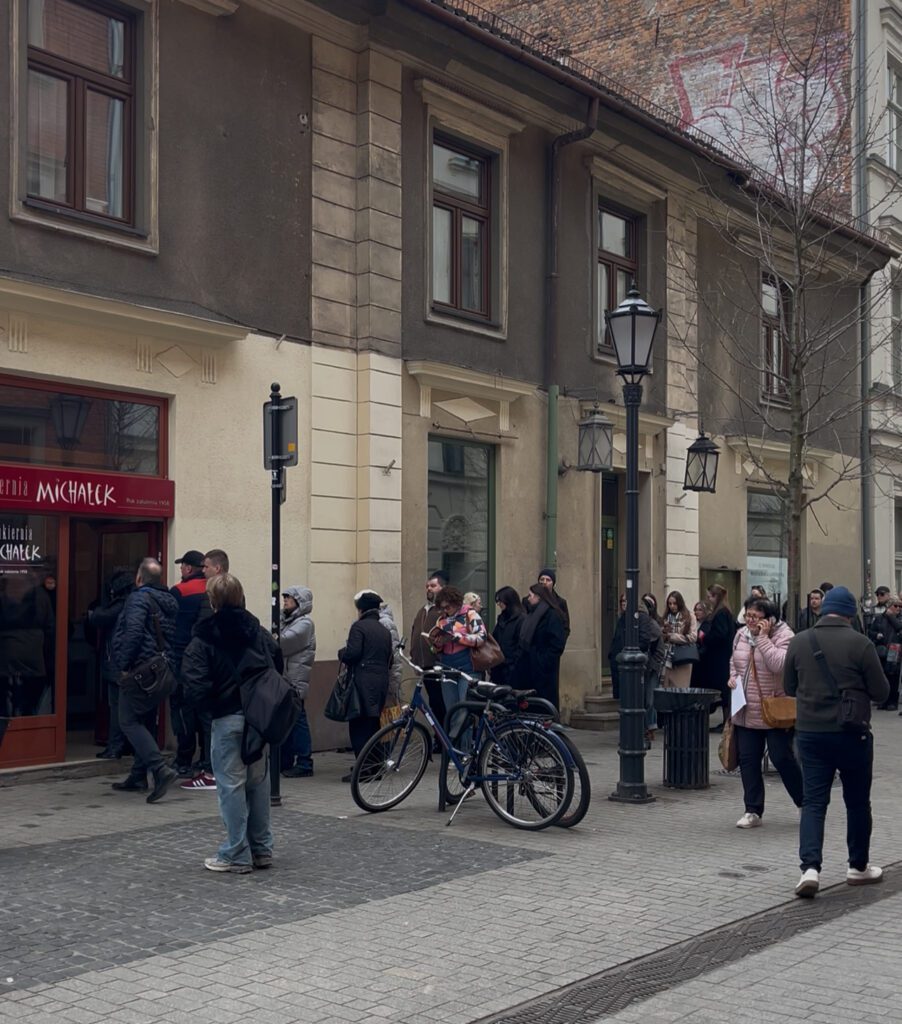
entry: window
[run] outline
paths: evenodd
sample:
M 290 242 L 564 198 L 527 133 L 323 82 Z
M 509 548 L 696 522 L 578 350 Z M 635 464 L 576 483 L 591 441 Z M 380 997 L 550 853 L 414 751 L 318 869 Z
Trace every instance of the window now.
M 165 475 L 163 445 L 165 426 L 165 403 L 160 400 L 76 390 L 36 382 L 32 384 L 0 378 L 0 462 L 16 462 L 152 475 Z
M 902 283 L 894 283 L 891 289 L 891 337 L 892 375 L 893 387 L 898 392 L 902 392 Z
M 27 0 L 26 188 L 29 204 L 70 211 L 104 223 L 134 224 L 135 18 L 114 8 L 73 0 Z
M 432 148 L 433 236 L 432 303 L 435 310 L 489 319 L 491 314 L 492 186 L 491 176 L 492 159 L 443 136 L 435 135 Z
M 786 512 L 784 502 L 779 495 L 751 492 L 747 493 L 747 589 L 754 585 L 762 585 L 779 606 L 787 593 L 787 578 L 788 562 L 785 545 L 786 529 Z
M 598 239 L 597 292 L 598 314 L 598 344 L 611 349 L 604 313 L 612 311 L 626 296 L 633 280 L 638 276 L 637 240 L 636 221 L 600 206 L 598 213 L 597 235 Z
M 894 561 L 895 573 L 895 581 L 897 593 L 902 593 L 902 499 L 896 498 L 894 506 L 894 537 L 895 557 Z
M 902 67 L 891 61 L 888 66 L 888 101 L 887 105 L 889 122 L 888 140 L 889 144 L 888 161 L 890 166 L 895 170 L 902 173 Z
M 790 299 L 788 290 L 784 283 L 766 274 L 762 279 L 762 324 L 763 394 L 765 398 L 786 399 L 788 394 L 789 364 L 789 347 L 787 327 L 791 317 Z
M 488 445 L 430 437 L 428 453 L 428 566 L 430 570 L 442 569 L 452 584 L 464 592 L 474 591 L 481 595 L 487 614 L 494 606 L 494 449 Z

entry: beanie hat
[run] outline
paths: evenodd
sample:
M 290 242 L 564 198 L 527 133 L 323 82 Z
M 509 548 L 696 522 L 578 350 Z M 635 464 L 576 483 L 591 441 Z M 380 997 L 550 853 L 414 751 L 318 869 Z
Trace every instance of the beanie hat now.
M 552 584 L 556 586 L 556 573 L 554 569 L 550 568 L 542 568 L 539 573 L 538 577 L 544 576 L 548 576 L 552 580 Z
M 379 608 L 382 603 L 382 599 L 380 595 L 370 589 L 364 589 L 354 596 L 354 604 L 359 611 L 366 611 Z
M 821 609 L 821 615 L 835 614 L 852 618 L 857 614 L 857 603 L 853 594 L 845 586 L 835 586 L 828 591 L 824 597 Z

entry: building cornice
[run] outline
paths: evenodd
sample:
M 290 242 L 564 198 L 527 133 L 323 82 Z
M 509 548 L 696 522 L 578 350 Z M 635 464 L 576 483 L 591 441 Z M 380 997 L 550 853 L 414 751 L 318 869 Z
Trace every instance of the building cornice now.
M 253 329 L 244 325 L 219 321 L 155 308 L 90 294 L 4 277 L 0 277 L 0 307 L 34 316 L 133 335 L 138 335 L 210 347 L 222 346 L 246 337 Z

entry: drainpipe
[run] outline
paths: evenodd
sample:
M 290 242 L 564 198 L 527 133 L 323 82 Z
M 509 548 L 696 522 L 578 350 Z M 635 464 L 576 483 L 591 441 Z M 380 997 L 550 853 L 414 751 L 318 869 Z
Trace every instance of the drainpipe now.
M 868 569 L 873 563 L 873 482 L 871 478 L 870 429 L 870 412 L 867 400 L 871 384 L 870 279 L 871 274 L 860 289 L 860 384 L 862 403 L 859 441 L 861 474 L 860 484 L 862 517 L 861 529 L 862 586 L 867 587 Z M 856 35 L 855 66 L 857 120 L 854 140 L 858 206 L 859 230 L 866 230 L 869 213 L 869 196 L 864 131 L 868 121 L 867 96 L 867 3 L 863 0 L 856 0 Z
M 585 127 L 556 137 L 549 148 L 546 189 L 548 204 L 547 228 L 545 325 L 545 383 L 548 395 L 546 466 L 546 528 L 544 564 L 556 569 L 557 563 L 558 473 L 559 460 L 558 429 L 558 403 L 560 390 L 558 380 L 558 347 L 559 236 L 561 195 L 560 153 L 565 147 L 589 137 L 597 127 L 599 98 L 590 98 Z

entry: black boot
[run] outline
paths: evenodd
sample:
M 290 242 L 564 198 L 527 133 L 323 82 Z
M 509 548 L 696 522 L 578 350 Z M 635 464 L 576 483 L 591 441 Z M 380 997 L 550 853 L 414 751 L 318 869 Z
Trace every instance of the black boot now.
M 161 799 L 178 776 L 177 772 L 166 764 L 154 772 L 154 788 L 147 798 L 147 803 L 154 803 Z
M 146 791 L 148 787 L 146 776 L 130 774 L 124 781 L 111 783 L 111 788 L 118 791 Z

